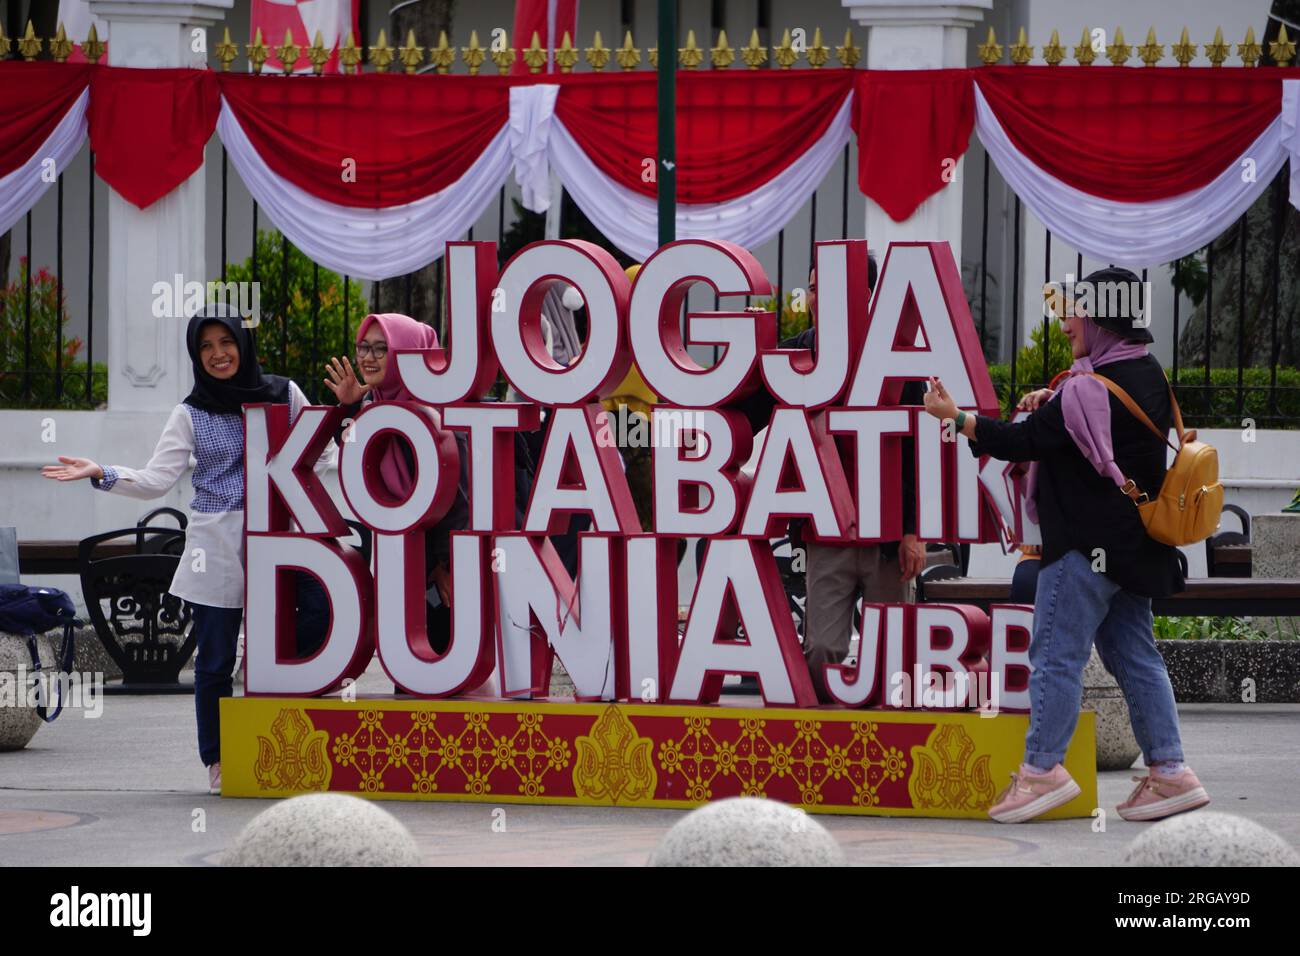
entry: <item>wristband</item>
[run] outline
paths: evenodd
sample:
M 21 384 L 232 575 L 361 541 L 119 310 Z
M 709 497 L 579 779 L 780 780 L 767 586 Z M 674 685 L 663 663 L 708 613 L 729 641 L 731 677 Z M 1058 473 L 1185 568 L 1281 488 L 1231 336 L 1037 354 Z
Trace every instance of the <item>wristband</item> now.
M 959 410 L 955 417 L 956 430 L 961 431 L 964 425 L 965 420 L 968 417 L 966 412 Z

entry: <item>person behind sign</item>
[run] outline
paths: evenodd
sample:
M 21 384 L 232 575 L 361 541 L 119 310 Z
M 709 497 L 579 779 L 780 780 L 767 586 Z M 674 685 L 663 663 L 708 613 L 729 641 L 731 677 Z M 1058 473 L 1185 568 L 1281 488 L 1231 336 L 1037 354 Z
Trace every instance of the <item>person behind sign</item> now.
M 1066 303 L 1062 323 L 1075 360 L 1061 388 L 1052 394 L 1035 393 L 1035 409 L 1027 419 L 1013 423 L 959 411 L 940 380 L 932 379 L 925 410 L 941 420 L 951 419 L 971 441 L 971 453 L 1008 461 L 1032 461 L 1029 493 L 1035 505 L 1043 540 L 1030 653 L 1030 720 L 1023 763 L 988 812 L 995 821 L 1022 823 L 1072 800 L 1081 790 L 1061 764 L 1077 723 L 1084 671 L 1094 640 L 1105 667 L 1115 675 L 1128 704 L 1132 726 L 1149 770 L 1117 812 L 1126 820 L 1155 820 L 1206 805 L 1210 798 L 1184 759 L 1174 694 L 1153 634 L 1151 599 L 1181 591 L 1185 585 L 1174 548 L 1149 538 L 1133 501 L 1119 488 L 1130 479 L 1141 488 L 1160 488 L 1166 469 L 1165 445 L 1089 374 L 1095 370 L 1123 388 L 1164 433 L 1172 426 L 1170 386 L 1158 361 L 1147 350 L 1151 332 L 1125 315 L 1090 314 L 1077 298 Z M 1093 273 L 1078 285 L 1138 281 L 1130 271 L 1112 268 Z
M 358 327 L 356 342 L 356 361 L 362 377 L 360 381 L 348 357 L 334 357 L 325 365 L 328 376 L 323 383 L 335 394 L 347 418 L 355 418 L 364 403 L 378 400 L 417 403 L 396 372 L 396 363 L 391 354 L 394 349 L 428 349 L 438 347 L 438 336 L 432 327 L 402 314 L 371 314 Z M 451 642 L 450 533 L 468 527 L 468 456 L 463 432 L 455 432 L 459 462 L 458 488 L 451 508 L 426 534 L 426 631 L 434 654 L 445 653 Z M 396 500 L 406 500 L 414 483 L 415 465 L 412 449 L 404 440 L 390 440 L 380 462 L 379 478 Z M 440 414 L 427 405 L 417 405 L 440 427 Z M 335 437 L 338 442 L 345 441 L 345 431 Z
M 194 455 L 193 494 L 186 531 L 186 556 L 179 561 L 169 592 L 190 603 L 197 648 L 195 659 L 195 704 L 200 758 L 208 769 L 210 793 L 221 790 L 219 699 L 233 694 L 233 674 L 243 613 L 244 581 L 244 404 L 289 403 L 291 421 L 309 402 L 299 387 L 289 378 L 261 373 L 252 334 L 235 311 L 217 302 L 190 319 L 185 340 L 193 365 L 194 387 L 184 401 L 172 410 L 150 461 L 141 469 L 99 464 L 89 459 L 59 456 L 61 464 L 42 467 L 44 477 L 62 481 L 90 478 L 94 488 L 141 499 L 160 498 L 176 484 Z M 315 593 L 306 589 L 300 578 L 298 593 L 298 622 L 321 617 Z M 328 446 L 314 467 L 320 472 L 334 460 L 333 446 Z M 300 626 L 298 646 L 324 634 L 305 636 Z
M 836 703 L 825 682 L 825 666 L 843 663 L 849 652 L 854 613 L 860 601 L 879 603 L 911 602 L 913 581 L 925 567 L 925 548 L 916 535 L 914 439 L 907 437 L 901 442 L 902 540 L 859 545 L 801 540 L 802 522 L 791 522 L 790 535 L 792 547 L 803 547 L 806 558 L 806 594 L 803 650 L 814 689 L 821 704 Z M 755 432 L 767 426 L 776 400 L 762 389 L 741 405 Z M 780 348 L 816 349 L 816 325 L 811 323 L 808 329 L 780 343 Z M 922 405 L 925 387 L 919 381 L 905 383 L 899 404 Z M 811 320 L 817 315 L 817 283 L 815 270 L 811 271 L 805 298 Z M 852 487 L 853 457 L 837 443 Z M 868 287 L 874 289 L 878 270 L 874 258 L 868 258 Z

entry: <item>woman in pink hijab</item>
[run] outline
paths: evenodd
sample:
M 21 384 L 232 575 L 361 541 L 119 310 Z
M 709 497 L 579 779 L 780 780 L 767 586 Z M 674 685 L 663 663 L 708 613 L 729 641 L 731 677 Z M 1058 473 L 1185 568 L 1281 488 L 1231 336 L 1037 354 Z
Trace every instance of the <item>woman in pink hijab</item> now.
M 435 329 L 406 315 L 389 313 L 368 315 L 357 330 L 356 371 L 347 357 L 331 359 L 326 366 L 328 376 L 324 383 L 336 395 L 348 418 L 356 417 L 365 401 L 417 401 L 397 375 L 394 350 L 438 348 Z M 468 504 L 467 450 L 462 433 L 456 433 L 460 464 L 460 473 L 456 498 L 449 512 L 426 533 L 426 562 L 429 590 L 428 632 L 432 649 L 441 655 L 450 643 L 450 580 L 449 576 L 450 532 L 467 528 Z M 397 499 L 405 499 L 414 481 L 415 469 L 411 450 L 405 442 L 390 438 L 380 463 L 380 474 L 387 491 Z M 436 410 L 421 405 L 437 427 L 442 423 Z

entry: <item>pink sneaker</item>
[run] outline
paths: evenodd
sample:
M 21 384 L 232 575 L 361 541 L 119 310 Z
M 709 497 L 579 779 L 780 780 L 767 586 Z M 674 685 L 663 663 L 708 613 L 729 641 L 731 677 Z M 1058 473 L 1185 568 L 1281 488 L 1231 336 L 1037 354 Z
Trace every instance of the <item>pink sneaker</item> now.
M 1059 762 L 1050 772 L 1040 775 L 1031 775 L 1018 772 L 1011 774 L 1012 782 L 999 796 L 988 812 L 992 819 L 1001 823 L 1019 823 L 1026 822 L 1068 802 L 1081 793 L 1081 789 Z
M 1169 776 L 1151 772 L 1146 776 L 1132 778 L 1138 785 L 1127 800 L 1116 808 L 1122 819 L 1133 821 L 1153 821 L 1210 804 L 1210 798 L 1194 773 L 1187 767 L 1180 774 Z
M 216 762 L 208 767 L 209 785 L 209 793 L 213 795 L 220 795 L 221 791 L 221 766 L 220 762 Z

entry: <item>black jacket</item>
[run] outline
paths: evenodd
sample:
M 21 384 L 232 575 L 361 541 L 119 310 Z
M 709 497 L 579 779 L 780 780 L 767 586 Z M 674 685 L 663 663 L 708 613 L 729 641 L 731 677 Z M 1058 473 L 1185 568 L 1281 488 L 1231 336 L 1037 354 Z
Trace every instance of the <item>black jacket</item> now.
M 914 438 L 909 435 L 901 440 L 901 480 L 902 534 L 916 534 L 915 454 Z M 764 387 L 758 390 L 736 405 L 747 418 L 755 434 L 769 424 L 776 404 L 775 398 Z M 904 385 L 899 404 L 920 406 L 924 404 L 924 383 L 911 380 Z M 814 326 L 782 342 L 779 347 L 785 349 L 814 349 L 816 340 Z M 796 519 L 790 522 L 791 540 L 801 538 L 804 519 Z M 897 554 L 898 542 L 881 542 L 882 553 L 891 558 Z M 854 462 L 844 454 L 842 445 L 837 442 L 847 472 L 851 475 Z
M 1066 430 L 1059 394 L 1019 424 L 978 416 L 971 453 L 1008 461 L 1039 461 L 1036 504 L 1043 541 L 1042 559 L 1044 566 L 1075 549 L 1091 562 L 1104 555 L 1105 574 L 1129 592 L 1145 597 L 1163 597 L 1184 589 L 1184 580 L 1174 547 L 1160 544 L 1147 535 L 1136 508 L 1109 477 L 1101 476 L 1083 456 Z M 1154 499 L 1166 474 L 1166 446 L 1113 396 L 1109 394 L 1112 446 L 1118 468 Z M 1100 366 L 1096 371 L 1123 387 L 1160 430 L 1167 432 L 1173 420 L 1167 380 L 1158 361 L 1150 355 Z

